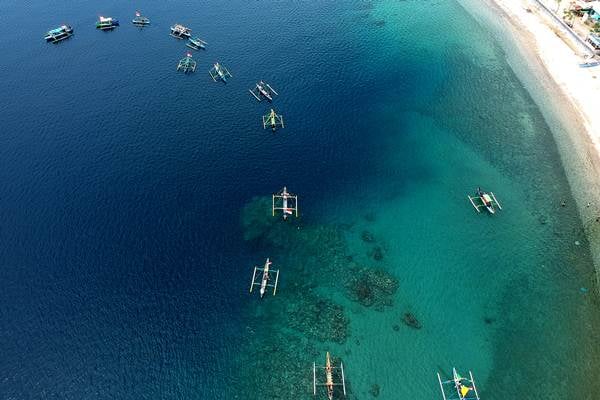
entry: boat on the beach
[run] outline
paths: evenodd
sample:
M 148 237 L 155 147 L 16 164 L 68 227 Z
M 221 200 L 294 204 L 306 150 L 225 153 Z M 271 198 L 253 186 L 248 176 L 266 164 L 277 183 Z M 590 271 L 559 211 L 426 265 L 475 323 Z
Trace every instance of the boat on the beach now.
M 96 27 L 97 29 L 106 30 L 111 30 L 120 25 L 118 20 L 111 17 L 107 17 L 99 16 L 99 20 L 96 23 Z
M 269 84 L 264 82 L 262 80 L 257 83 L 253 89 L 249 89 L 250 92 L 259 102 L 262 101 L 262 97 L 266 98 L 271 103 L 273 99 L 273 95 L 279 95 Z
M 481 212 L 480 208 L 484 208 L 491 214 L 495 214 L 496 211 L 495 208 L 496 207 L 501 210 L 502 208 L 500 204 L 497 200 L 493 192 L 485 192 L 478 187 L 475 196 L 468 196 L 471 203 L 477 212 Z
M 277 294 L 276 293 L 277 287 L 278 282 L 279 270 L 271 269 L 272 263 L 268 257 L 266 261 L 262 268 L 255 266 L 254 269 L 252 280 L 250 288 L 250 294 L 255 286 L 260 286 L 260 296 L 262 299 L 265 293 L 268 287 L 273 287 L 273 295 Z M 268 283 L 273 280 L 272 274 L 275 274 L 275 282 L 271 284 L 272 283 Z M 257 276 L 257 271 L 263 272 Z M 261 278 L 258 280 L 255 278 Z
M 471 370 L 469 373 L 469 378 L 464 378 L 458 374 L 455 368 L 453 368 L 453 376 L 451 380 L 442 381 L 441 377 L 438 372 L 437 375 L 440 387 L 444 400 L 456 399 L 463 400 L 480 400 L 474 380 Z
M 142 16 L 140 11 L 136 11 L 135 16 L 132 21 L 132 23 L 136 26 L 142 27 L 146 26 L 150 24 L 150 20 L 146 17 Z
M 334 390 L 335 386 L 342 386 L 343 391 L 343 395 L 346 396 L 345 378 L 343 366 L 343 362 L 340 362 L 340 367 L 334 367 L 332 364 L 329 352 L 326 352 L 326 361 L 325 366 L 317 366 L 313 362 L 313 395 L 317 395 L 317 386 L 325 386 L 327 391 L 327 396 L 329 400 L 333 400 L 334 394 Z M 316 368 L 323 369 L 325 372 L 325 382 L 319 383 L 318 384 L 317 379 Z M 338 372 L 336 371 L 339 370 L 339 377 L 342 382 L 334 383 L 334 372 Z
M 63 25 L 47 32 L 44 39 L 48 42 L 56 43 L 68 38 L 73 35 L 73 30 L 71 26 L 67 25 Z
M 171 25 L 170 31 L 171 29 L 170 35 L 178 39 L 190 38 L 191 36 L 191 29 L 184 26 L 180 24 L 176 24 L 172 26 Z
M 596 59 L 595 56 L 588 56 L 583 59 L 583 63 L 582 61 L 579 65 L 579 67 L 583 68 L 587 68 L 599 66 L 600 64 L 600 60 Z

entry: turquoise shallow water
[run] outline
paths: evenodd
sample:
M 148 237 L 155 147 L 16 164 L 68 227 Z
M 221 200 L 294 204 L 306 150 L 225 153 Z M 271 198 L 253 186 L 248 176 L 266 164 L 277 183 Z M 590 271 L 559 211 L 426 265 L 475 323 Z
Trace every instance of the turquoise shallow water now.
M 0 38 L 2 81 L 5 130 L 0 148 L 1 228 L 0 353 L 0 398 L 163 398 L 311 398 L 311 362 L 323 361 L 325 350 L 344 362 L 350 399 L 439 398 L 436 371 L 447 377 L 453 367 L 474 372 L 483 399 L 596 399 L 598 364 L 598 300 L 594 294 L 593 265 L 552 134 L 538 107 L 509 67 L 497 37 L 453 1 L 244 2 L 216 3 L 175 0 L 163 3 L 136 3 L 154 22 L 144 31 L 127 25 L 134 6 L 120 1 L 61 3 L 50 9 L 45 3 L 8 1 L 0 4 L 0 21 L 21 21 L 20 29 Z M 196 53 L 199 72 L 185 77 L 174 69 L 186 48 L 167 34 L 172 22 L 188 24 L 210 44 L 205 52 Z M 257 103 L 246 91 L 259 78 L 271 82 L 281 95 L 274 104 L 286 117 L 286 128 L 274 135 L 261 129 L 260 117 L 268 106 Z M 259 264 L 269 256 L 281 270 L 278 295 L 261 300 L 247 293 L 252 265 Z M 284 185 L 300 195 L 301 219 L 286 224 L 270 216 L 270 193 Z M 492 217 L 474 212 L 465 196 L 479 185 L 496 193 L 505 210 Z M 74 37 L 56 47 L 40 41 L 43 31 L 64 21 L 77 29 Z M 205 70 L 218 59 L 235 75 L 225 86 L 213 83 Z M 120 17 L 123 26 L 108 34 L 92 29 L 97 13 Z M 417 330 L 403 323 L 404 314 L 412 313 L 422 327 Z

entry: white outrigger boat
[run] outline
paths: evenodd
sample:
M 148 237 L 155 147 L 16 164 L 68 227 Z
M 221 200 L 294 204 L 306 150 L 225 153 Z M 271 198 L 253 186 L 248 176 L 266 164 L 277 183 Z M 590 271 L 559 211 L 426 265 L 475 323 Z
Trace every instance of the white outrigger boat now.
M 293 215 L 298 217 L 298 203 L 297 196 L 288 192 L 286 186 L 282 190 L 272 195 L 272 215 L 275 216 L 277 211 L 281 211 L 283 216 L 283 220 L 287 219 L 288 215 Z
M 273 288 L 273 295 L 275 295 L 277 289 L 279 273 L 279 270 L 271 269 L 271 265 L 272 263 L 268 257 L 263 268 L 255 266 L 254 269 L 252 280 L 250 288 L 250 294 L 255 286 L 260 286 L 260 296 L 262 299 L 266 292 L 268 286 Z M 275 274 L 275 280 L 274 284 L 270 284 L 269 281 L 272 280 L 272 274 Z M 257 275 L 257 271 L 262 271 L 262 274 Z M 257 280 L 258 277 L 261 280 Z
M 500 204 L 497 200 L 493 192 L 484 192 L 478 186 L 475 196 L 468 196 L 471 203 L 477 212 L 481 212 L 480 208 L 484 208 L 491 214 L 495 214 L 495 208 L 496 206 L 499 210 L 503 210 Z
M 451 380 L 444 381 L 443 382 L 439 373 L 437 375 L 443 397 L 444 400 L 450 400 L 454 399 L 463 400 L 480 400 L 471 370 L 469 373 L 469 378 L 461 377 L 453 367 L 453 376 Z
M 325 386 L 327 390 L 327 396 L 329 400 L 333 400 L 335 386 L 342 386 L 344 396 L 346 396 L 345 378 L 343 366 L 343 362 L 340 362 L 340 368 L 332 366 L 329 351 L 326 354 L 326 362 L 325 366 L 317 366 L 313 362 L 313 395 L 317 395 L 317 386 Z M 317 381 L 316 370 L 317 368 L 325 370 L 325 383 L 318 383 Z M 340 369 L 340 374 L 341 382 L 337 383 L 334 382 L 334 371 Z
M 229 72 L 227 68 L 217 62 L 214 65 L 209 71 L 209 73 L 214 81 L 220 80 L 224 82 L 225 84 L 227 81 L 227 77 L 232 77 L 232 74 Z
M 269 114 L 262 116 L 264 130 L 268 128 L 266 127 L 270 127 L 274 133 L 276 131 L 278 127 L 284 128 L 284 124 L 283 117 L 282 115 L 276 113 L 274 109 L 271 109 L 269 113 Z
M 266 98 L 271 103 L 273 99 L 273 95 L 279 95 L 268 83 L 266 83 L 262 80 L 256 84 L 255 88 L 249 90 L 250 92 L 259 102 L 262 101 L 262 97 Z

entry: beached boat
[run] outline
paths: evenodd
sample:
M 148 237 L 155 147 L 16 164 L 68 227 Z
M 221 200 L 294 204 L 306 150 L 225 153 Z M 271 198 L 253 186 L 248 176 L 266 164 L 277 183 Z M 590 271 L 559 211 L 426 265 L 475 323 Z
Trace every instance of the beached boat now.
M 594 56 L 590 56 L 583 59 L 583 63 L 582 61 L 579 65 L 579 67 L 583 68 L 587 68 L 599 66 L 600 64 L 600 60 L 596 59 Z
M 71 26 L 67 25 L 63 25 L 59 27 L 51 30 L 47 32 L 44 39 L 48 42 L 56 43 L 72 36 L 73 34 L 73 30 Z
M 175 24 L 170 28 L 171 32 L 170 35 L 178 39 L 190 38 L 192 30 L 180 24 Z
M 119 26 L 119 22 L 118 20 L 111 17 L 106 17 L 100 16 L 98 21 L 96 23 L 96 28 L 98 29 L 105 30 L 109 30 L 113 29 L 118 26 Z
M 133 18 L 132 23 L 136 26 L 142 27 L 146 26 L 150 24 L 150 20 L 146 17 L 142 16 L 140 12 L 138 11 L 136 11 L 134 19 Z
M 186 46 L 191 48 L 195 50 L 204 49 L 205 49 L 206 44 L 209 44 L 197 37 L 191 37 L 188 39 L 188 43 L 186 43 Z

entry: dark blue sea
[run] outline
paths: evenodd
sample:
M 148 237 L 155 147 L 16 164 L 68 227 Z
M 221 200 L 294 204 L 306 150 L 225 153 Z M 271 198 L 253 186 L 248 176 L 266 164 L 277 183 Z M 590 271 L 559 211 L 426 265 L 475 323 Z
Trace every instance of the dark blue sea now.
M 592 258 L 551 131 L 537 105 L 508 65 L 500 40 L 454 0 L 241 1 L 6 1 L 1 1 L 0 75 L 0 399 L 312 399 L 312 362 L 323 363 L 326 350 L 344 364 L 349 399 L 441 398 L 436 373 L 448 379 L 454 366 L 464 374 L 473 371 L 481 398 L 489 399 L 597 399 L 600 326 Z M 192 52 L 198 66 L 192 75 L 175 71 L 188 48 L 168 34 L 173 23 L 182 23 L 208 43 L 206 50 Z M 281 271 L 277 295 L 261 299 L 248 292 L 254 266 L 262 264 L 268 256 Z M 285 186 L 299 196 L 300 218 L 283 221 L 270 215 L 271 194 Z M 476 213 L 466 198 L 478 186 L 496 193 L 504 209 L 493 216 Z M 272 105 L 253 98 L 247 90 L 262 78 L 279 92 Z M 43 42 L 45 32 L 63 23 L 73 25 L 75 36 L 56 45 Z M 285 129 L 264 131 L 261 118 L 272 107 L 285 117 Z M 207 70 L 218 60 L 234 75 L 226 84 L 212 81 Z M 121 25 L 109 33 L 94 29 L 99 15 L 119 18 Z M 137 8 L 152 21 L 141 30 L 130 23 Z

